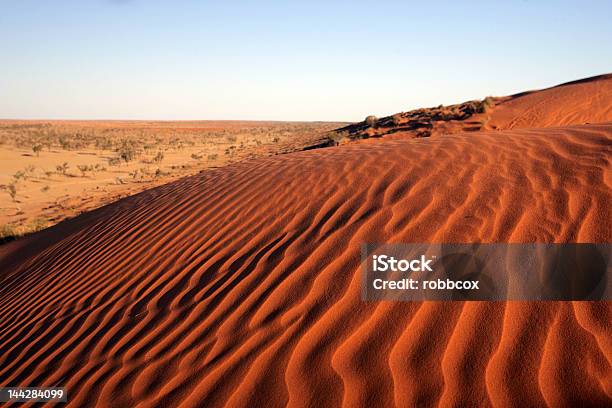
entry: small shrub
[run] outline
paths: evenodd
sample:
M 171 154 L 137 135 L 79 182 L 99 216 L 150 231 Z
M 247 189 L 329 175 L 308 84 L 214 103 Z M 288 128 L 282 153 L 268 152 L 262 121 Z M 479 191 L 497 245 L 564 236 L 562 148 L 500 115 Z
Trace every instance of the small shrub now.
M 16 197 L 17 191 L 16 187 L 14 183 L 9 183 L 7 186 L 7 190 L 13 201 L 14 202 L 16 202 Z
M 84 178 L 87 171 L 91 171 L 93 170 L 93 166 L 83 165 L 77 165 L 77 167 L 81 172 Z
M 134 160 L 137 155 L 137 152 L 133 142 L 127 140 L 123 140 L 120 147 L 117 150 L 119 158 L 127 163 L 128 162 Z
M 19 170 L 21 171 L 17 171 L 13 176 L 16 182 L 23 179 L 24 181 L 27 180 L 28 177 L 25 171 Z
M 161 151 L 158 151 L 157 155 L 153 158 L 153 162 L 156 163 L 161 163 L 163 161 L 164 157 L 164 152 L 160 150 Z
M 68 171 L 69 166 L 67 162 L 62 163 L 64 164 L 58 165 L 56 167 L 57 172 L 58 172 L 63 175 L 66 175 L 67 169 Z
M 366 117 L 364 121 L 367 126 L 373 127 L 377 124 L 378 120 L 378 118 L 377 117 L 373 115 L 370 115 Z
M 348 143 L 350 140 L 349 133 L 347 132 L 341 131 L 343 132 L 332 132 L 329 137 L 332 144 L 337 146 Z
M 485 113 L 489 111 L 494 105 L 494 98 L 490 96 L 488 96 L 482 101 L 481 106 L 482 106 L 481 110 L 482 112 L 480 113 Z
M 60 136 L 59 141 L 61 148 L 65 150 L 69 150 L 72 146 L 71 142 L 64 136 Z
M 40 153 L 43 149 L 43 145 L 39 143 L 38 143 L 32 146 L 32 148 L 33 152 L 35 153 L 38 158 L 40 154 Z
M 119 153 L 120 160 L 121 159 L 127 163 L 127 162 L 131 161 L 135 158 L 136 154 L 135 153 L 135 149 L 134 149 L 130 147 L 124 147 L 126 148 L 122 148 L 118 153 Z

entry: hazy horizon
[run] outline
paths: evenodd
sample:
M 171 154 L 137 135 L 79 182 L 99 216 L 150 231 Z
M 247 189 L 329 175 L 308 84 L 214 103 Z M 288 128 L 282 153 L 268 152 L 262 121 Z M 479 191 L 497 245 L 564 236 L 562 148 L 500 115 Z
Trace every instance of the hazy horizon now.
M 432 5 L 384 2 L 373 5 L 353 2 L 316 2 L 293 4 L 274 2 L 228 4 L 188 1 L 176 3 L 157 1 L 74 1 L 40 2 L 31 1 L 5 2 L 0 19 L 0 48 L 5 60 L 0 66 L 0 119 L 151 120 L 359 121 L 369 114 L 383 116 L 420 107 L 454 103 L 542 88 L 610 72 L 612 28 L 607 21 L 612 5 L 604 2 L 573 3 L 516 1 L 503 4 L 442 2 Z

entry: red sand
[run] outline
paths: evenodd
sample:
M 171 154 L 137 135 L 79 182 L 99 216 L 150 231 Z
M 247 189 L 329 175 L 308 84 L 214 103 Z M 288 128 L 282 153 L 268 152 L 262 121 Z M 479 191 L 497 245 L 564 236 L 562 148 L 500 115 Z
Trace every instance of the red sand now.
M 612 123 L 573 126 L 570 112 L 546 105 L 556 100 L 571 105 L 572 94 L 586 99 L 592 82 L 565 87 L 549 89 L 536 119 L 528 118 L 527 126 L 547 129 L 522 129 L 523 118 L 497 122 L 515 130 L 467 133 L 413 140 L 377 140 L 256 160 L 206 172 L 125 199 L 0 248 L 0 385 L 63 385 L 69 389 L 70 406 L 284 406 L 514 406 L 610 406 L 612 402 L 612 302 L 485 302 L 363 303 L 359 296 L 359 248 L 363 241 L 452 242 L 611 242 Z M 579 122 L 612 121 L 610 80 L 603 80 L 607 91 L 574 118 Z M 496 112 L 513 109 L 532 112 L 538 92 L 502 104 Z
M 612 121 L 612 73 L 561 85 L 543 90 L 516 95 L 499 107 L 492 116 L 489 125 L 493 125 L 500 129 L 551 127 Z

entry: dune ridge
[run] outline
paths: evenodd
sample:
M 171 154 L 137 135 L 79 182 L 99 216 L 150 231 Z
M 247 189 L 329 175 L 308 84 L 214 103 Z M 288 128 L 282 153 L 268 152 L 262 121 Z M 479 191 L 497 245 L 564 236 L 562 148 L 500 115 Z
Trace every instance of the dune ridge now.
M 612 123 L 594 125 L 451 135 L 425 139 L 391 140 L 304 152 L 256 160 L 209 171 L 127 198 L 0 248 L 0 385 L 66 385 L 71 406 L 289 406 L 457 406 L 472 400 L 483 406 L 609 406 L 612 396 L 612 305 L 608 302 L 572 302 L 364 303 L 359 299 L 359 244 L 364 241 L 449 242 L 610 242 L 610 206 Z
M 541 90 L 514 95 L 500 105 L 491 116 L 488 126 L 502 130 L 522 128 L 540 128 L 605 122 L 612 121 L 612 74 L 606 74 L 567 83 Z

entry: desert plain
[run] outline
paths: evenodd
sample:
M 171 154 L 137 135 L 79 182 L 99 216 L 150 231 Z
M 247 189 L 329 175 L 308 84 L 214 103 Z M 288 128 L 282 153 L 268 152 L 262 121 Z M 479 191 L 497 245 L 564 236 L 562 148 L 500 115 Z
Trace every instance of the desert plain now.
M 205 169 L 218 167 L 243 160 L 300 150 L 319 143 L 323 133 L 338 127 L 341 123 L 309 122 L 189 121 L 156 122 L 152 121 L 74 121 L 0 120 L 0 226 L 0 239 L 9 240 L 55 224 L 65 219 L 114 201 L 118 199 Z

